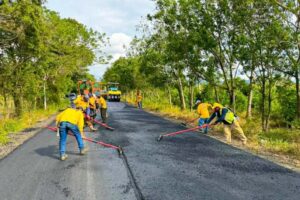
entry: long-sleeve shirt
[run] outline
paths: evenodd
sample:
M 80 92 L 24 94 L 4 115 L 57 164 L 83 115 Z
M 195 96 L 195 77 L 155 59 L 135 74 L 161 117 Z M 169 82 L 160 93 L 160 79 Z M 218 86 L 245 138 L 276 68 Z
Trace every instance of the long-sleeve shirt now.
M 89 105 L 91 109 L 96 109 L 96 98 L 94 97 L 90 97 L 89 101 Z
M 87 102 L 83 100 L 83 96 L 79 95 L 81 96 L 78 96 L 74 102 L 77 108 L 78 107 L 82 107 L 83 109 L 87 116 L 88 115 L 90 114 L 90 111 L 89 102 Z
M 209 118 L 210 115 L 208 109 L 210 107 L 212 107 L 212 105 L 208 103 L 200 103 L 197 108 L 197 113 L 198 113 L 200 118 Z
M 57 115 L 56 119 L 56 123 L 57 127 L 61 122 L 68 122 L 72 124 L 77 125 L 81 133 L 83 133 L 84 122 L 84 118 L 83 113 L 79 110 L 73 109 L 75 108 L 68 108 L 62 112 L 61 113 Z
M 229 123 L 226 121 L 225 122 L 225 117 L 227 113 L 229 110 L 227 108 L 223 107 L 221 110 L 221 114 L 220 111 L 216 112 L 213 113 L 210 117 L 207 123 L 209 124 L 215 117 L 219 117 L 218 118 L 215 123 L 218 123 L 223 122 L 225 124 L 231 124 Z
M 99 104 L 101 108 L 106 109 L 107 108 L 107 104 L 104 98 L 101 96 L 99 99 Z

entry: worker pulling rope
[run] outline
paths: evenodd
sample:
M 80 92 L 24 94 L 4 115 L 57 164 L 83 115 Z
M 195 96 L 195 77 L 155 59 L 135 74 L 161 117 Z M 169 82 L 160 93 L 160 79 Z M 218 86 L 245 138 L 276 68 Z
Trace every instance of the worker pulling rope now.
M 106 143 L 101 141 L 97 141 L 90 138 L 89 138 L 85 137 L 87 138 L 82 138 L 82 139 L 87 141 L 90 142 L 101 145 L 105 147 L 110 148 L 117 150 L 120 155 L 123 154 L 123 151 L 121 147 L 115 146 L 111 144 Z M 46 126 L 45 128 L 46 128 L 54 132 L 57 132 L 57 128 L 55 127 Z M 67 134 L 73 136 L 74 136 L 73 134 L 69 133 Z

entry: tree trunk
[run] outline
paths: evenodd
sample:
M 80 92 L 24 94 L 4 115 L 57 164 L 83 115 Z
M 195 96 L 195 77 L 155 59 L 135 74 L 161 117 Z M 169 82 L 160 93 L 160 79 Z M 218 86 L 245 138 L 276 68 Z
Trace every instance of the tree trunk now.
M 44 101 L 44 110 L 47 110 L 47 102 L 46 89 L 46 80 L 44 80 L 43 87 Z
M 193 100 L 194 102 L 193 98 L 193 94 L 194 96 L 193 91 L 193 86 L 192 82 L 190 82 L 189 89 L 190 99 L 189 97 L 190 103 L 189 101 L 190 106 L 189 104 L 190 107 L 190 111 L 192 111 L 193 107 Z
M 268 109 L 266 119 L 265 126 L 265 128 L 267 132 L 269 128 L 270 114 L 271 116 L 272 104 L 272 95 L 271 97 L 272 93 L 271 95 L 272 89 L 272 81 L 269 80 L 268 93 Z
M 169 86 L 167 86 L 168 96 L 170 106 L 172 106 L 172 98 L 171 91 Z
M 266 131 L 265 120 L 265 73 L 263 68 L 262 86 L 261 91 L 262 98 L 261 103 L 261 119 L 262 127 L 263 131 Z
M 229 92 L 227 93 L 229 93 L 230 103 L 230 107 L 235 113 L 235 91 L 232 87 Z
M 296 107 L 297 111 L 297 118 L 300 119 L 300 88 L 299 84 L 300 86 L 299 73 L 297 69 L 295 76 L 296 82 L 296 91 L 297 105 L 296 103 L 297 109 Z
M 215 95 L 215 100 L 216 102 L 220 102 L 219 97 L 218 91 L 216 86 L 215 85 L 213 86 Z
M 247 111 L 246 118 L 250 119 L 252 116 L 252 108 L 253 92 L 253 71 L 251 71 L 251 75 L 249 79 L 250 83 L 249 84 L 248 102 L 247 103 Z
M 17 94 L 16 93 L 13 97 L 14 104 L 15 108 L 15 114 L 18 116 L 16 117 L 21 117 L 21 116 L 23 113 L 23 108 L 21 95 Z
M 186 109 L 186 105 L 185 101 L 183 88 L 182 81 L 180 77 L 178 77 L 178 91 L 180 99 L 181 104 L 180 106 L 182 110 L 185 110 Z

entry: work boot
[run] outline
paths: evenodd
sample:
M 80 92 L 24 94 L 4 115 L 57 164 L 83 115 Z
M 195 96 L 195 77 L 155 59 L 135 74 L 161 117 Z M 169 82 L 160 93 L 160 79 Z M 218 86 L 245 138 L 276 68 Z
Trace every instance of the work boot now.
M 63 161 L 67 159 L 68 157 L 68 155 L 66 154 L 64 154 L 60 156 L 60 160 Z
M 88 150 L 87 147 L 85 147 L 80 150 L 80 155 L 85 155 L 86 154 Z

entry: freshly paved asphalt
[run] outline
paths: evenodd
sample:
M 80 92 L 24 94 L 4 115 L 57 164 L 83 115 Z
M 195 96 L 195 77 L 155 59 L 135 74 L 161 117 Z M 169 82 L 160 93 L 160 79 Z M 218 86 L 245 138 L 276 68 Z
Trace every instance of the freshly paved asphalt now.
M 224 200 L 245 199 L 300 200 L 300 174 L 289 170 L 273 163 L 227 145 L 198 133 L 191 133 L 165 138 L 160 142 L 156 141 L 157 136 L 165 132 L 170 132 L 182 129 L 179 125 L 135 108 L 119 103 L 109 103 L 109 125 L 115 128 L 114 132 L 100 128 L 97 133 L 87 133 L 88 136 L 106 142 L 122 146 L 126 156 L 119 156 L 115 150 L 105 148 L 92 144 L 88 144 L 90 150 L 86 156 L 79 156 L 75 141 L 72 137 L 68 138 L 68 150 L 69 158 L 63 162 L 58 160 L 58 140 L 54 134 L 47 130 L 42 131 L 8 156 L 0 161 L 0 200 L 26 199 L 35 200 L 69 199 L 88 200 L 132 200 L 136 199 L 157 200 L 182 200 L 217 199 Z

